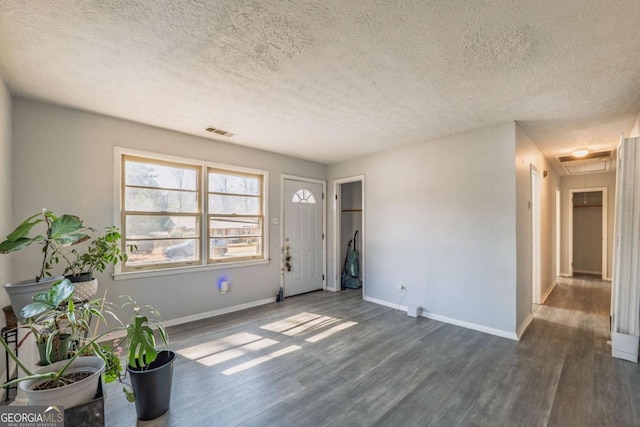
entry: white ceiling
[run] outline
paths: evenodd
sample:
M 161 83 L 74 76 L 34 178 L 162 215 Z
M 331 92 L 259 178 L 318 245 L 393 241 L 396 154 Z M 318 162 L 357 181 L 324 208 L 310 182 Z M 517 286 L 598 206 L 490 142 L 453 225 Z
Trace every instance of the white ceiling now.
M 0 70 L 14 94 L 106 114 L 209 138 L 208 125 L 235 133 L 234 137 L 217 139 L 327 163 L 336 162 L 378 151 L 508 121 L 517 120 L 548 158 L 579 147 L 614 149 L 621 132 L 629 132 L 640 106 L 640 3 L 636 0 L 544 0 L 525 2 L 518 0 L 396 0 L 320 1 L 230 0 L 46 1 L 4 0 L 0 2 Z

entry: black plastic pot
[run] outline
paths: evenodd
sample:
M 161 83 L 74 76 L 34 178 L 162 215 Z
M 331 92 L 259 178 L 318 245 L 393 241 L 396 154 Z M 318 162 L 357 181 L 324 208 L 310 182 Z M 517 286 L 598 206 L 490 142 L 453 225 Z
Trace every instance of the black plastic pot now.
M 138 419 L 142 421 L 152 420 L 161 416 L 169 410 L 170 405 L 173 369 L 173 365 L 176 355 L 173 351 L 164 350 L 159 352 L 155 361 L 145 368 L 127 366 L 127 370 L 131 378 L 132 387 L 135 397 L 135 403 Z
M 77 283 L 82 282 L 89 281 L 93 279 L 93 274 L 90 272 L 85 272 L 75 275 L 68 275 L 64 277 L 73 283 Z

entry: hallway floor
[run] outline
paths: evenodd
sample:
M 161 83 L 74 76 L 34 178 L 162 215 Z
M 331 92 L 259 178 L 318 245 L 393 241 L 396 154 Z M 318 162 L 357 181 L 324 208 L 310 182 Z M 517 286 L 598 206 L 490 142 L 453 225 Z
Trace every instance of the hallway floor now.
M 543 305 L 534 306 L 534 319 L 521 342 L 525 344 L 537 343 L 540 351 L 547 352 L 547 359 L 553 360 L 558 371 L 557 385 L 550 414 L 549 425 L 560 426 L 625 426 L 638 425 L 640 418 L 640 365 L 612 358 L 609 341 L 609 330 L 611 283 L 593 276 L 583 275 L 578 278 L 559 278 L 558 283 Z

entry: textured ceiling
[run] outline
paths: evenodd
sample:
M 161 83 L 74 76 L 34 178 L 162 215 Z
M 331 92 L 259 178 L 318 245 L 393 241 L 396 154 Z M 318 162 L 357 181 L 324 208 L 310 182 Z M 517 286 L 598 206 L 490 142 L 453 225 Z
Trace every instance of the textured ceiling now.
M 640 107 L 640 5 L 637 0 L 539 0 L 531 3 L 518 0 L 401 0 L 317 1 L 231 0 L 53 1 L 0 0 L 0 70 L 14 94 L 79 108 L 211 138 L 204 129 L 210 125 L 236 134 L 221 140 L 328 163 L 507 121 L 517 120 L 549 159 L 575 147 L 614 148 L 621 132 L 628 132 Z

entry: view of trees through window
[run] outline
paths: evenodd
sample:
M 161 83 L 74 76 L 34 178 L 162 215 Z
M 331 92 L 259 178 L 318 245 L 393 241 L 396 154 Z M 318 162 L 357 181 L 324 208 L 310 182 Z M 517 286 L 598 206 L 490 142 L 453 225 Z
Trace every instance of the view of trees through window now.
M 234 173 L 210 168 L 208 175 L 208 210 L 210 258 L 211 262 L 220 262 L 230 258 L 236 259 L 255 258 L 262 255 L 262 177 L 258 175 Z
M 202 166 L 160 161 L 135 157 L 123 156 L 123 191 L 122 228 L 129 258 L 123 269 L 143 269 L 200 264 L 203 258 L 215 263 L 260 258 L 263 252 L 263 235 L 262 198 L 263 176 L 218 169 L 208 169 L 205 206 L 201 205 L 203 191 L 200 187 Z M 206 209 L 207 233 L 203 236 L 201 221 L 202 208 Z M 202 238 L 208 241 L 207 254 L 201 254 Z

